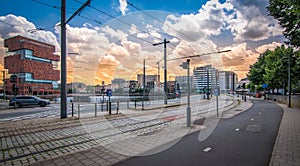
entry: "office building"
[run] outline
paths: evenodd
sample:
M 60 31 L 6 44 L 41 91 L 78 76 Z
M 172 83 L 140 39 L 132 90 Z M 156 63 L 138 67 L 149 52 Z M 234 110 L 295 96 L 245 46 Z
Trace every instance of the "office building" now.
M 197 67 L 193 69 L 193 85 L 197 92 L 198 91 L 199 93 L 203 93 L 203 91 L 207 91 L 208 88 L 210 93 L 212 90 L 213 89 L 220 84 L 218 83 L 217 79 L 218 75 L 218 70 L 213 67 L 211 66 L 213 65 L 207 65 L 205 66 Z
M 8 70 L 8 74 L 15 76 L 17 78 L 13 83 L 11 79 L 5 79 L 6 90 L 7 94 L 13 94 L 14 87 L 18 87 L 18 95 L 38 95 L 59 94 L 58 82 L 60 79 L 60 71 L 55 68 L 60 60 L 59 56 L 54 54 L 55 50 L 55 46 L 42 42 L 21 36 L 16 36 L 4 40 L 4 45 L 7 49 L 7 53 L 4 58 L 4 67 Z

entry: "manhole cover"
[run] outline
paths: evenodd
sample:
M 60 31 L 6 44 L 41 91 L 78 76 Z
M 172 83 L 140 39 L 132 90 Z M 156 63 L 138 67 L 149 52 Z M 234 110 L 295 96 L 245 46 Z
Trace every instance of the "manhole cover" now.
M 205 118 L 201 118 L 196 120 L 195 120 L 193 124 L 196 125 L 203 125 L 205 120 Z
M 262 128 L 262 126 L 260 125 L 248 125 L 246 129 L 246 131 L 255 132 L 261 132 Z

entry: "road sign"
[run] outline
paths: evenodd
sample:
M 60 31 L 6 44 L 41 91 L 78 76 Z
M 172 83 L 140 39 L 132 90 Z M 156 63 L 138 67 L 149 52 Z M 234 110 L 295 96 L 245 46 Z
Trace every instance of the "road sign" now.
M 113 90 L 109 89 L 107 91 L 107 96 L 111 97 L 112 95 L 112 91 Z
M 262 88 L 268 88 L 268 84 L 262 84 Z
M 214 89 L 214 92 L 215 96 L 219 96 L 219 87 L 217 85 Z

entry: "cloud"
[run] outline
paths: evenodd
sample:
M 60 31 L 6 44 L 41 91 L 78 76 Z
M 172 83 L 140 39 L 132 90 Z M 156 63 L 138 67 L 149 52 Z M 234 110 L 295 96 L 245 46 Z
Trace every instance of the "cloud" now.
M 178 37 L 185 40 L 190 41 L 197 41 L 202 40 L 212 35 L 219 35 L 227 26 L 226 22 L 233 18 L 233 14 L 230 12 L 233 10 L 233 6 L 231 4 L 227 3 L 222 4 L 215 0 L 209 1 L 199 9 L 198 13 L 178 16 L 173 15 L 169 15 L 166 19 L 163 29 L 165 32 Z
M 121 41 L 122 46 L 128 51 L 130 55 L 138 55 L 141 49 L 141 45 L 138 43 L 134 43 L 136 42 L 129 41 L 125 39 Z
M 119 9 L 124 17 L 124 14 L 125 16 L 127 9 L 128 11 L 127 6 L 127 1 L 125 0 L 119 0 L 120 5 Z
M 229 26 L 227 27 L 229 27 L 233 35 L 236 42 L 241 42 L 249 40 L 256 41 L 263 40 L 280 35 L 282 35 L 282 30 L 279 25 L 277 21 L 273 17 L 269 16 L 266 14 L 266 10 L 263 9 L 263 5 L 265 1 L 250 1 L 253 3 L 243 3 L 243 1 L 233 1 L 229 3 L 232 3 L 235 7 L 235 17 L 229 21 L 228 20 Z
M 107 50 L 106 53 L 108 55 L 112 55 L 112 56 L 121 58 L 129 55 L 128 49 L 127 51 L 123 46 L 116 45 L 114 42 Z
M 111 38 L 113 39 L 111 40 L 117 40 L 122 38 L 128 35 L 129 34 L 127 34 L 124 32 L 118 29 L 119 30 L 115 30 L 110 27 L 111 26 L 106 25 L 106 26 L 100 28 L 96 28 L 100 31 L 104 33 L 105 33 L 105 35 Z
M 267 50 L 273 50 L 271 51 L 275 50 L 275 48 L 282 45 L 282 43 L 275 42 L 271 42 L 273 43 L 263 45 L 258 47 L 255 49 L 258 53 L 262 54 L 263 53 Z
M 33 33 L 28 32 L 31 30 L 35 30 L 36 28 L 34 24 L 30 22 L 25 18 L 21 16 L 17 16 L 10 14 L 5 16 L 0 16 L 0 30 L 1 28 L 0 35 L 0 56 L 4 56 L 6 53 L 4 46 L 4 39 L 12 37 L 19 35 L 37 40 L 50 44 L 54 45 L 56 48 L 56 50 L 60 50 L 60 47 L 55 35 L 52 32 L 44 30 L 42 31 L 36 31 Z M 0 58 L 1 59 L 0 63 L 3 64 L 3 58 Z

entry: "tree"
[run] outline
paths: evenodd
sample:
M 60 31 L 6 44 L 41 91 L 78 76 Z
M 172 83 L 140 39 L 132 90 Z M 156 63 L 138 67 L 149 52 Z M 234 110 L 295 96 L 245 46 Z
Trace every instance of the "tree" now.
M 299 0 L 270 0 L 268 10 L 269 10 L 269 14 L 279 21 L 280 24 L 284 29 L 283 35 L 288 39 L 290 44 L 296 46 L 294 47 L 299 47 L 300 45 L 300 5 Z
M 284 92 L 285 94 L 288 83 L 288 58 L 289 52 L 292 52 L 291 48 L 287 48 L 287 50 L 283 45 L 280 47 L 276 47 L 274 51 L 269 51 L 265 59 L 265 67 L 266 73 L 265 73 L 263 78 L 266 83 L 270 85 L 270 87 L 273 91 L 274 93 L 274 89 L 278 89 L 282 87 L 284 88 Z
M 248 74 L 247 75 L 248 79 L 252 82 L 251 83 L 250 87 L 255 87 L 255 85 L 260 85 L 264 83 L 263 77 L 265 73 L 265 57 L 269 52 L 269 50 L 266 51 L 266 52 L 260 55 L 257 61 L 252 65 L 250 65 L 250 69 Z
M 300 51 L 294 51 L 292 47 L 286 47 L 283 45 L 278 47 L 273 51 L 268 50 L 261 54 L 255 64 L 250 66 L 250 70 L 248 74 L 247 74 L 250 81 L 252 85 L 250 86 L 252 90 L 254 85 L 260 85 L 255 87 L 257 88 L 264 83 L 267 83 L 274 94 L 274 89 L 284 88 L 285 95 L 287 90 L 288 82 L 288 75 L 289 57 L 290 59 L 291 73 L 291 77 L 292 85 L 296 85 L 300 78 Z

